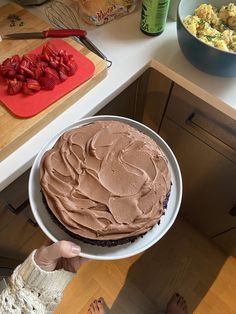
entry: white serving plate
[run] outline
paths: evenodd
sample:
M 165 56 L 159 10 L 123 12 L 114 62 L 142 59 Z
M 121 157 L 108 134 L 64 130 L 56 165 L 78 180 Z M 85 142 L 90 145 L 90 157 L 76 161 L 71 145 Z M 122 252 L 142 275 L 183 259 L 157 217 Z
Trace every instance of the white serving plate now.
M 42 230 L 52 241 L 56 242 L 60 240 L 68 240 L 77 243 L 81 248 L 81 256 L 91 259 L 100 260 L 112 260 L 126 258 L 142 252 L 149 248 L 162 238 L 172 225 L 174 223 L 180 207 L 182 196 L 182 179 L 180 169 L 177 161 L 172 151 L 162 138 L 152 130 L 146 126 L 136 121 L 126 118 L 118 116 L 105 115 L 103 116 L 95 116 L 82 119 L 76 123 L 66 128 L 51 138 L 49 142 L 45 144 L 36 157 L 32 166 L 29 179 L 29 198 L 32 211 L 35 218 L 38 224 Z M 135 242 L 108 248 L 83 243 L 82 241 L 73 238 L 60 228 L 51 218 L 42 200 L 41 188 L 39 178 L 39 172 L 40 160 L 46 151 L 53 147 L 58 138 L 66 131 L 98 120 L 115 120 L 126 123 L 142 132 L 152 138 L 161 148 L 167 156 L 169 163 L 169 168 L 171 173 L 172 183 L 171 191 L 165 216 L 162 216 L 160 225 L 156 225 L 148 232 L 142 238 L 138 238 Z

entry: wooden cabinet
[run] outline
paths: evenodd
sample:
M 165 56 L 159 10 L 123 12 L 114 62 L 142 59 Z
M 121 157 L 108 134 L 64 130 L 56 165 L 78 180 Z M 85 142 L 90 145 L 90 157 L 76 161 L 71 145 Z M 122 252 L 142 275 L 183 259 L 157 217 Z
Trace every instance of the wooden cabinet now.
M 236 210 L 234 210 L 236 203 L 236 122 L 215 109 L 200 99 L 179 86 L 157 71 L 150 69 L 128 87 L 107 105 L 96 114 L 99 115 L 118 115 L 123 116 L 141 121 L 161 135 L 172 149 L 176 156 L 181 168 L 183 179 L 183 199 L 180 214 L 202 232 L 231 254 L 236 254 Z M 33 218 L 26 200 L 28 196 L 27 185 L 29 172 L 28 171 L 0 194 L 0 256 L 17 257 L 23 258 L 34 248 L 40 246 L 45 238 L 41 230 L 32 224 Z M 27 205 L 24 209 L 17 214 L 10 211 L 9 207 L 17 208 Z
M 231 231 L 227 239 L 227 230 L 233 230 L 236 226 L 236 216 L 231 214 L 236 202 L 236 123 L 211 107 L 197 97 L 191 94 L 179 86 L 174 84 L 163 119 L 160 130 L 160 134 L 170 146 L 176 156 L 180 166 L 183 178 L 183 198 L 180 213 L 193 225 L 206 235 L 210 237 L 230 254 L 235 254 L 236 242 L 236 238 L 231 234 L 236 234 Z M 220 237 L 223 232 L 225 234 Z
M 234 182 L 236 182 L 236 165 L 226 158 L 208 146 L 196 137 L 191 134 L 169 119 L 165 117 L 160 132 L 160 134 L 163 138 L 170 146 L 176 156 L 179 163 L 183 179 L 183 196 L 181 208 L 181 214 L 192 224 L 205 234 L 211 237 L 219 233 L 236 225 L 236 219 L 229 214 L 229 212 L 233 205 L 236 199 L 236 194 Z
M 183 178 L 183 198 L 180 213 L 185 219 L 223 248 L 227 253 L 236 254 L 236 237 L 234 237 L 236 225 L 236 215 L 232 215 L 231 210 L 236 204 L 236 122 L 175 83 L 154 69 L 149 69 L 141 78 L 137 80 L 99 112 L 96 114 L 106 114 L 119 115 L 135 119 L 142 122 L 160 134 L 170 146 L 174 152 L 180 165 Z
M 5 260 L 2 258 L 8 258 L 22 260 L 34 249 L 40 246 L 44 242 L 45 237 L 35 222 L 28 201 L 28 180 L 29 172 L 26 172 L 0 193 L 0 260 Z
M 143 116 L 142 121 L 143 123 L 157 132 L 159 132 L 160 125 L 165 111 L 169 96 L 170 96 L 173 84 L 173 82 L 169 79 L 160 73 L 152 69 L 150 69 L 148 73 L 148 79 L 146 91 L 146 95 L 144 100 L 143 109 Z
M 23 206 L 25 201 L 28 197 L 27 192 L 27 186 L 25 187 L 25 183 L 27 185 L 28 173 L 27 172 L 22 175 L 21 180 L 17 180 L 13 182 L 10 186 L 10 188 L 6 188 L 5 190 L 0 193 L 0 232 L 15 218 L 14 209 L 19 208 Z
M 116 115 L 125 117 L 133 119 L 140 121 L 142 120 L 143 113 L 146 94 L 146 90 L 149 76 L 148 71 L 135 81 L 123 91 L 96 114 L 97 115 Z
M 213 238 L 214 242 L 218 244 L 221 247 L 227 252 L 236 257 L 236 227 L 233 228 L 218 235 Z

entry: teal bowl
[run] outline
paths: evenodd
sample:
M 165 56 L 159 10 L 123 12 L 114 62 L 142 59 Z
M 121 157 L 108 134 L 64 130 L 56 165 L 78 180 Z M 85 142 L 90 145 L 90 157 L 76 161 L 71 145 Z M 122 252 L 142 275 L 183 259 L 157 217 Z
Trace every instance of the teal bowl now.
M 222 5 L 226 5 L 233 1 L 228 0 L 224 1 L 216 0 L 207 1 L 199 0 L 181 0 L 178 7 L 177 16 L 177 36 L 179 45 L 184 55 L 192 65 L 205 72 L 214 75 L 224 77 L 236 77 L 236 53 L 224 51 L 214 47 L 208 45 L 203 42 L 190 33 L 185 27 L 183 23 L 184 18 L 189 15 L 193 15 L 195 10 L 199 5 L 204 3 L 212 5 L 219 9 Z

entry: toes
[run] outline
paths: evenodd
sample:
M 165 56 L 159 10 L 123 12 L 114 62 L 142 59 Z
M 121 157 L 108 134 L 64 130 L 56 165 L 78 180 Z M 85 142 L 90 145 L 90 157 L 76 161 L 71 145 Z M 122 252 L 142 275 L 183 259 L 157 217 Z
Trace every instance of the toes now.
M 96 312 L 94 313 L 97 313 L 99 311 L 98 302 L 97 300 L 94 300 L 93 305 Z
M 177 302 L 177 306 L 181 311 L 182 313 L 187 314 L 188 312 L 187 304 L 186 301 L 183 296 L 182 296 L 178 294 L 176 294 Z
M 105 303 L 104 299 L 101 297 L 96 301 L 98 301 L 98 305 L 104 305 Z
M 182 296 L 179 296 L 177 303 L 179 307 L 181 307 L 184 311 L 187 306 L 186 301 Z
M 186 300 L 179 294 L 177 293 L 175 293 L 170 299 L 167 305 L 166 312 L 168 314 L 187 314 L 188 312 Z
M 181 296 L 177 293 L 175 293 L 175 295 L 174 293 L 169 301 L 169 303 L 178 303 L 178 301 L 180 297 Z
M 184 314 L 188 314 L 188 307 L 186 305 L 183 310 L 184 312 Z
M 95 300 L 90 304 L 87 314 L 106 314 L 106 312 L 104 306 L 105 302 L 104 304 L 104 299 L 102 298 L 100 298 Z
M 184 298 L 182 296 L 180 302 L 179 300 L 179 304 L 183 309 L 186 304 L 186 302 Z
M 177 300 L 177 304 L 180 306 L 182 306 L 183 301 L 184 303 L 184 298 L 181 296 L 179 296 Z
M 98 302 L 99 314 L 106 314 L 105 306 L 105 302 L 103 298 L 101 296 L 98 300 Z
M 97 314 L 99 310 L 97 303 L 97 300 L 94 300 L 90 305 L 88 310 L 88 314 Z

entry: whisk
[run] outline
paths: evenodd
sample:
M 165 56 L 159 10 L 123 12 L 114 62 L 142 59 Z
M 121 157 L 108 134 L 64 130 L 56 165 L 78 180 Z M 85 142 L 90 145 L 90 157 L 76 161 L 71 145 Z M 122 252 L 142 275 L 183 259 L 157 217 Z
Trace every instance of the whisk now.
M 66 4 L 60 1 L 56 0 L 52 2 L 45 8 L 45 12 L 48 19 L 53 26 L 57 28 L 71 29 L 80 28 L 80 22 L 78 16 L 74 12 L 72 8 Z M 109 68 L 112 64 L 112 61 L 107 58 L 87 37 L 75 37 L 74 36 L 75 40 L 79 41 L 83 44 L 90 50 L 97 54 L 100 57 L 106 61 Z

